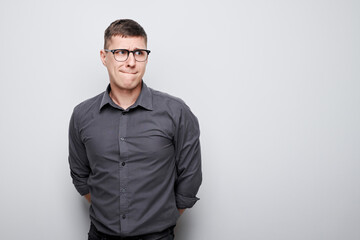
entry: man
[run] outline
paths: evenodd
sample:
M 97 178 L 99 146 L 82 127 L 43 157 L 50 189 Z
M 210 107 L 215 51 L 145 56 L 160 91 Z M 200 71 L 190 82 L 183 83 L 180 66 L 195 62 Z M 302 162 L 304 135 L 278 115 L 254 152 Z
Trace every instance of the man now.
M 150 88 L 142 81 L 150 52 L 147 48 L 147 36 L 143 28 L 133 20 L 125 19 L 114 21 L 105 31 L 104 49 L 100 51 L 101 60 L 108 72 L 110 83 L 105 92 L 83 102 L 74 108 L 69 127 L 69 161 L 73 182 L 78 192 L 91 202 L 90 213 L 91 225 L 88 239 L 147 239 L 152 240 L 159 239 L 166 240 L 174 238 L 173 229 L 180 214 L 187 208 L 191 208 L 198 199 L 196 195 L 202 180 L 198 121 L 182 100 Z

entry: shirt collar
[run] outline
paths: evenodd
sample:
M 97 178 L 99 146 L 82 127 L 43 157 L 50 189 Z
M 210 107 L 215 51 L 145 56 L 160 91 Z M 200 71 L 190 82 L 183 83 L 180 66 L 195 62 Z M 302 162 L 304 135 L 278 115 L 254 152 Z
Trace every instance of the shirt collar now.
M 152 93 L 150 89 L 151 88 L 148 88 L 146 84 L 142 81 L 142 88 L 139 96 L 136 101 L 129 109 L 132 109 L 137 107 L 140 106 L 148 110 L 153 110 Z M 109 84 L 106 89 L 106 90 L 103 94 L 102 100 L 100 106 L 99 111 L 106 105 L 108 104 L 114 106 L 114 103 L 110 97 L 109 94 L 111 90 L 110 84 Z

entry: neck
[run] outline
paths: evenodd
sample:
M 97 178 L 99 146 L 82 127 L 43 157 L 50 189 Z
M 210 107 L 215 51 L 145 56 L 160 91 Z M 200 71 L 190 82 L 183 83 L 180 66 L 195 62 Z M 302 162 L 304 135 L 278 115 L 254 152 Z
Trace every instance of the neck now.
M 121 89 L 111 86 L 111 90 L 109 94 L 110 98 L 114 101 L 113 102 L 125 110 L 135 103 L 140 94 L 141 90 L 141 84 L 139 84 L 139 86 L 134 89 L 129 90 L 127 89 Z

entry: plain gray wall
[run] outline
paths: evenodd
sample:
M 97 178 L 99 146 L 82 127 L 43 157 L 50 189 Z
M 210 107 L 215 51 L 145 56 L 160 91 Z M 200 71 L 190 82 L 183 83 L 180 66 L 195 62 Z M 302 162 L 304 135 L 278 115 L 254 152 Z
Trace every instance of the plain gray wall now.
M 87 202 L 75 191 L 70 178 L 67 157 L 67 135 L 69 119 L 73 108 L 76 104 L 105 90 L 108 82 L 107 72 L 100 62 L 99 52 L 103 45 L 103 32 L 112 21 L 121 18 L 133 18 L 143 25 L 149 36 L 148 48 L 152 51 L 144 79 L 149 86 L 182 98 L 199 118 L 201 124 L 204 180 L 198 195 L 202 199 L 181 217 L 176 232 L 178 240 L 202 239 L 291 240 L 317 239 L 332 240 L 359 240 L 360 234 L 360 1 L 332 0 L 272 1 L 266 0 L 232 1 L 84 1 L 15 1 L 0 1 L 0 110 L 1 114 L 0 131 L 1 163 L 0 172 L 0 239 L 34 239 L 73 240 L 86 239 L 89 226 Z

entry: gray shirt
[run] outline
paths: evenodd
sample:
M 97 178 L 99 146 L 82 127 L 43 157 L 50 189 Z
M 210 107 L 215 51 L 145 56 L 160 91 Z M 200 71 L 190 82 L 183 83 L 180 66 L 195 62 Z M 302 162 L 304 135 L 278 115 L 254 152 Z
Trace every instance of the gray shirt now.
M 110 84 L 105 92 L 83 102 L 74 108 L 69 127 L 69 161 L 73 182 L 80 195 L 91 194 L 90 218 L 97 229 L 103 233 L 121 236 L 132 236 L 150 233 L 158 232 L 176 224 L 179 214 L 178 209 L 191 208 L 198 199 L 196 195 L 202 180 L 198 121 L 184 102 L 179 99 L 147 87 L 143 81 L 141 92 L 137 100 L 132 106 L 125 110 L 114 103 L 109 96 Z

